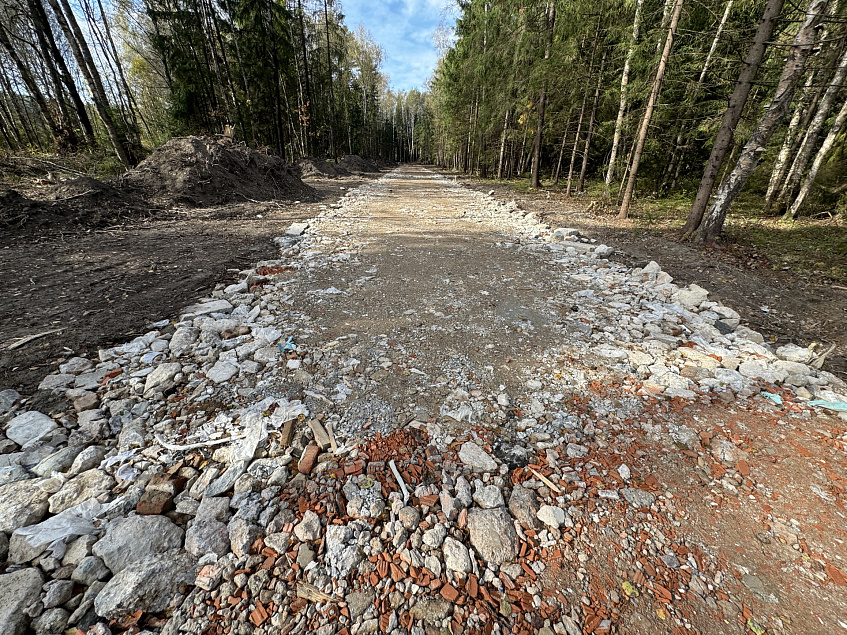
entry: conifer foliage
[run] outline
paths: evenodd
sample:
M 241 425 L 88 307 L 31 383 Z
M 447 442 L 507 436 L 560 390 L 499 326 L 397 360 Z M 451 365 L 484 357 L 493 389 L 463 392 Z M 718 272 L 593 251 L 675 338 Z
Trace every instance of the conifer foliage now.
M 5 0 L 0 7 L 0 148 L 65 151 L 100 145 L 112 149 L 123 164 L 135 164 L 146 148 L 155 147 L 175 135 L 225 133 L 294 161 L 306 155 L 334 159 L 349 153 L 396 160 L 414 160 L 421 157 L 414 139 L 424 101 L 420 92 L 393 92 L 381 67 L 383 51 L 364 29 L 352 31 L 346 26 L 340 2 L 328 0 Z
M 568 195 L 580 195 L 592 182 L 623 219 L 640 198 L 699 192 L 685 228 L 687 236 L 704 242 L 717 239 L 730 206 L 742 192 L 764 207 L 766 191 L 772 214 L 794 217 L 805 212 L 843 208 L 847 177 L 843 106 L 847 100 L 844 78 L 847 60 L 847 4 L 821 0 L 752 2 L 748 0 L 633 0 L 584 3 L 559 0 L 469 0 L 461 3 L 455 43 L 442 58 L 427 96 L 431 132 L 422 151 L 426 159 L 451 168 L 499 178 L 529 178 L 532 186 L 560 183 Z

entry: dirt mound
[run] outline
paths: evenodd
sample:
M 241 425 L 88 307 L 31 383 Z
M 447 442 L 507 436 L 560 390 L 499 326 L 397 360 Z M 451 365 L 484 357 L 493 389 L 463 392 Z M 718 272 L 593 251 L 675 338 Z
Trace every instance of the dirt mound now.
M 357 155 L 345 155 L 339 163 L 339 166 L 352 173 L 358 173 L 379 172 L 380 168 L 376 164 Z
M 222 136 L 192 137 L 173 138 L 155 151 L 135 168 L 122 177 L 123 186 L 139 190 L 150 200 L 163 205 L 184 204 L 195 206 L 209 206 L 233 202 L 265 200 L 316 200 L 315 191 L 300 180 L 278 157 L 262 153 Z
M 149 215 L 155 210 L 132 195 L 91 177 L 80 177 L 47 187 L 29 188 L 22 192 L 10 189 L 0 195 L 0 225 L 4 239 L 13 240 L 19 237 L 46 236 L 108 226 L 120 221 Z
M 317 159 L 307 157 L 298 161 L 293 168 L 294 172 L 302 178 L 316 177 L 320 178 L 346 176 L 350 175 L 349 171 L 337 164 Z
M 400 164 L 397 162 L 389 159 L 379 158 L 370 160 L 371 163 L 380 169 L 392 169 L 398 167 Z

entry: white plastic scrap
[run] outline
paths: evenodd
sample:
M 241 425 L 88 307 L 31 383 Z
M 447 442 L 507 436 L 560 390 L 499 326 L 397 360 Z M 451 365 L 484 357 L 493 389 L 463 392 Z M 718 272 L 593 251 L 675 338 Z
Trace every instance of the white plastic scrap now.
M 267 437 L 266 419 L 261 414 L 255 413 L 246 414 L 242 419 L 244 427 L 243 439 L 232 449 L 232 457 L 233 463 L 240 461 L 252 461 L 259 443 Z
M 50 549 L 52 557 L 59 559 L 63 557 L 65 552 L 65 542 L 68 538 L 95 533 L 98 529 L 93 523 L 94 519 L 106 511 L 103 505 L 93 497 L 52 517 L 40 523 L 17 529 L 14 534 L 23 537 L 32 548 Z
M 278 405 L 270 418 L 270 424 L 275 427 L 279 427 L 288 421 L 299 418 L 301 416 L 305 418 L 309 415 L 309 411 L 307 407 L 298 400 L 290 402 L 286 399 L 280 399 L 276 401 Z
M 124 462 L 136 454 L 138 448 L 135 448 L 104 459 L 101 463 L 99 467 L 101 470 Z
M 409 497 L 409 492 L 397 468 L 394 460 L 393 459 L 388 462 L 391 470 L 401 489 L 403 495 L 403 499 L 404 503 L 408 503 Z

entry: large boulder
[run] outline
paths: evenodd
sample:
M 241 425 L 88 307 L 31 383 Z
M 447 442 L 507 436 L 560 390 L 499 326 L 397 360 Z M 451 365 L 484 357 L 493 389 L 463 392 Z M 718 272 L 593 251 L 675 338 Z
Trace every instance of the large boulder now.
M 0 575 L 0 614 L 0 632 L 4 635 L 22 635 L 26 630 L 26 626 L 29 619 L 23 611 L 39 599 L 43 580 L 40 571 L 35 568 L 26 568 L 4 575 Z
M 0 532 L 11 533 L 20 528 L 40 522 L 48 511 L 48 502 L 49 493 L 41 489 L 38 485 L 42 479 L 32 479 L 8 484 L 0 487 Z
M 459 458 L 464 464 L 476 469 L 484 471 L 492 472 L 497 469 L 497 463 L 489 454 L 474 442 L 468 441 L 462 445 L 458 454 Z
M 145 381 L 144 394 L 149 394 L 156 390 L 164 390 L 170 387 L 174 378 L 181 370 L 182 366 L 178 363 L 163 363 L 156 367 L 147 377 Z
M 49 511 L 55 514 L 63 511 L 110 490 L 115 484 L 114 478 L 99 469 L 93 468 L 82 473 L 65 483 L 60 490 L 49 498 Z
M 114 574 L 118 574 L 130 565 L 152 554 L 159 554 L 183 546 L 184 531 L 165 516 L 149 515 L 151 516 L 133 516 L 115 521 L 109 525 L 105 536 L 94 545 L 93 550 L 94 554 L 102 558 L 106 565 Z
M 516 547 L 517 537 L 511 516 L 502 508 L 495 509 L 472 509 L 468 515 L 468 526 L 471 543 L 485 563 L 493 563 L 499 565 L 514 560 L 517 555 Z
M 151 554 L 125 568 L 107 582 L 94 601 L 94 608 L 97 615 L 110 620 L 115 619 L 139 611 L 158 613 L 164 611 L 182 583 L 193 584 L 195 559 L 192 555 L 175 550 L 164 553 Z
M 29 411 L 16 416 L 9 423 L 6 430 L 6 436 L 24 449 L 28 448 L 51 435 L 58 425 L 52 418 L 40 412 L 34 411 Z
M 188 552 L 198 557 L 211 553 L 221 556 L 225 555 L 230 549 L 230 542 L 227 525 L 213 518 L 202 518 L 198 517 L 187 531 L 185 535 L 185 547 Z

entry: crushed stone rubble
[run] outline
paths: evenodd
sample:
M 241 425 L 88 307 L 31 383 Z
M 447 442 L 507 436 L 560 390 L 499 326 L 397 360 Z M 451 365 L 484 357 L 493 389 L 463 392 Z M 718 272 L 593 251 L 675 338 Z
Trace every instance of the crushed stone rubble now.
M 380 276 L 366 265 L 369 243 L 355 232 L 374 202 L 390 195 L 396 172 L 350 191 L 308 223 L 297 223 L 275 241 L 280 255 L 241 272 L 238 282 L 225 286 L 134 340 L 100 352 L 97 359 L 71 357 L 39 389 L 67 397 L 72 409 L 52 417 L 29 408 L 29 399 L 11 390 L 0 391 L 0 563 L 0 633 L 110 633 L 161 634 L 384 633 L 611 633 L 627 603 L 654 600 L 670 628 L 694 629 L 697 610 L 729 610 L 722 563 L 678 530 L 685 513 L 651 475 L 651 438 L 663 435 L 703 463 L 705 480 L 728 496 L 746 496 L 752 487 L 745 451 L 729 438 L 706 438 L 662 413 L 665 403 L 745 402 L 765 409 L 775 398 L 807 413 L 809 401 L 846 402 L 844 383 L 817 366 L 813 350 L 791 345 L 773 350 L 760 334 L 741 325 L 741 317 L 697 286 L 680 287 L 654 262 L 634 270 L 607 260 L 614 251 L 567 228 L 552 229 L 535 216 L 437 176 L 436 186 L 462 206 L 462 222 L 480 223 L 501 235 L 501 248 L 537 256 L 557 267 L 546 306 L 565 340 L 538 353 L 538 365 L 518 378 L 524 389 L 511 395 L 493 380 L 493 367 L 475 368 L 460 354 L 422 359 L 391 333 L 329 332 L 321 323 L 321 307 L 351 300 Z M 354 265 L 361 276 L 320 288 L 320 273 Z M 433 306 L 430 333 L 464 333 Z M 415 380 L 418 393 L 385 391 L 395 376 Z M 428 213 L 424 205 L 408 212 L 413 217 Z M 516 320 L 531 334 L 532 322 Z

